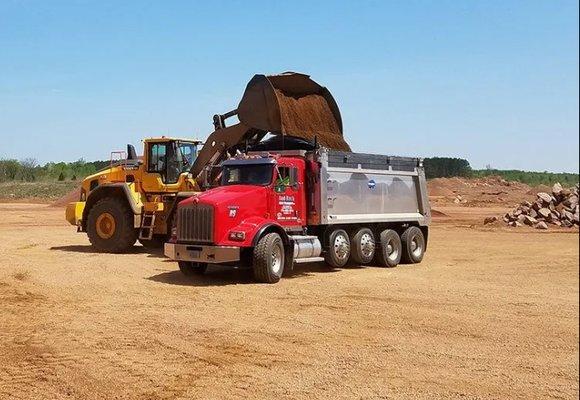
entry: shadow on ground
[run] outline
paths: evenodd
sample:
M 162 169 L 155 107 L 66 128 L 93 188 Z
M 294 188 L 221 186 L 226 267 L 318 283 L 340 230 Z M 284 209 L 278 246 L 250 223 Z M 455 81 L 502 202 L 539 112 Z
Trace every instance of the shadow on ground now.
M 53 246 L 48 249 L 54 251 L 59 251 L 75 253 L 94 254 L 107 254 L 104 252 L 100 252 L 90 245 L 66 245 L 62 246 Z M 165 258 L 163 253 L 163 249 L 152 249 L 146 248 L 142 246 L 133 246 L 132 248 L 122 254 L 146 254 L 150 257 L 157 258 Z
M 204 275 L 187 276 L 183 275 L 175 262 L 175 270 L 158 274 L 145 279 L 157 282 L 174 285 L 189 286 L 219 286 L 243 284 L 255 284 L 253 277 L 252 270 L 248 268 L 214 265 L 210 265 Z M 285 273 L 282 279 L 291 279 L 313 275 L 319 273 L 335 273 L 340 272 L 340 269 L 332 269 L 323 263 L 312 263 L 308 264 L 298 264 L 294 266 L 293 270 Z

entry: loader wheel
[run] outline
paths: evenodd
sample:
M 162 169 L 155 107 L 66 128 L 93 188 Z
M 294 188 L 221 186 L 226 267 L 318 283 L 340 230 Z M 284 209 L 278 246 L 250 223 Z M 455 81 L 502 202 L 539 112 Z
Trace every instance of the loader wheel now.
M 380 233 L 380 245 L 376 251 L 376 260 L 378 264 L 384 267 L 396 267 L 400 262 L 402 254 L 402 248 L 401 239 L 396 231 L 390 229 L 386 229 Z
M 423 258 L 425 250 L 425 241 L 424 236 L 421 230 L 418 227 L 412 226 L 405 230 L 401 236 L 402 248 L 402 259 L 403 263 L 409 264 L 416 263 L 420 263 Z
M 207 263 L 194 262 L 184 261 L 178 261 L 178 265 L 180 270 L 183 274 L 187 276 L 202 275 L 206 272 L 207 268 Z
M 134 228 L 134 215 L 131 209 L 126 205 L 124 201 L 114 198 L 103 198 L 95 203 L 93 207 L 89 210 L 87 222 L 87 232 L 89 240 L 96 249 L 103 252 L 117 253 L 121 253 L 126 251 L 133 246 L 137 239 L 138 234 L 138 230 Z
M 265 235 L 259 240 L 253 251 L 253 265 L 254 279 L 259 282 L 268 283 L 275 283 L 279 281 L 284 271 L 285 257 L 284 246 L 281 238 L 278 233 L 273 232 Z
M 351 247 L 349 237 L 346 231 L 342 229 L 336 229 L 330 234 L 328 243 L 329 247 L 325 255 L 325 260 L 327 264 L 334 268 L 344 267 L 348 261 L 351 254 Z
M 351 258 L 354 263 L 359 264 L 368 264 L 373 260 L 375 252 L 375 241 L 373 232 L 368 228 L 361 228 L 356 230 L 354 234 L 351 239 L 352 250 L 351 254 Z

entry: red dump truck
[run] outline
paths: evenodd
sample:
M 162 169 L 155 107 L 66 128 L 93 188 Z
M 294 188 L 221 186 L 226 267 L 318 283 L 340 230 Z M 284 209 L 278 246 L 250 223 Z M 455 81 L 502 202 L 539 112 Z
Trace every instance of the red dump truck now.
M 220 186 L 180 202 L 171 241 L 165 244 L 165 255 L 177 261 L 182 272 L 187 275 L 204 273 L 209 264 L 244 264 L 252 267 L 256 281 L 270 283 L 278 282 L 285 271 L 292 269 L 295 263 L 324 261 L 331 267 L 342 267 L 349 263 L 361 265 L 373 262 L 386 267 L 393 267 L 400 263 L 420 263 L 426 250 L 431 217 L 422 159 L 346 152 L 317 147 L 310 150 L 260 151 L 247 153 L 222 162 Z

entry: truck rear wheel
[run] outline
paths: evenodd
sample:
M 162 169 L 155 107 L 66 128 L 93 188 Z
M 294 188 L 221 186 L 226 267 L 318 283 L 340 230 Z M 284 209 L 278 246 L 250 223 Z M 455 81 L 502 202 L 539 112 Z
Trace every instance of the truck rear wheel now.
M 134 228 L 134 215 L 132 211 L 124 201 L 113 197 L 108 197 L 97 201 L 89 211 L 87 221 L 87 232 L 89 240 L 96 249 L 103 252 L 118 253 L 125 252 L 135 244 L 138 234 L 138 230 Z
M 425 250 L 425 239 L 423 233 L 418 227 L 412 226 L 405 230 L 401 236 L 402 248 L 402 259 L 403 263 L 409 264 L 416 263 L 420 263 L 423 258 Z
M 402 248 L 401 239 L 396 231 L 390 229 L 386 229 L 380 233 L 380 244 L 376 252 L 376 260 L 378 264 L 384 267 L 396 267 L 400 262 L 402 254 Z
M 342 229 L 336 229 L 330 234 L 328 242 L 328 249 L 325 255 L 325 260 L 331 267 L 336 268 L 344 267 L 348 261 L 351 253 L 350 239 L 346 231 Z
M 189 276 L 198 275 L 202 275 L 206 272 L 207 268 L 207 263 L 194 262 L 184 261 L 178 261 L 178 265 L 180 270 L 184 275 Z
M 352 261 L 357 264 L 368 264 L 373 260 L 375 252 L 375 240 L 373 232 L 368 228 L 361 228 L 356 230 L 354 234 L 351 239 L 352 252 L 351 255 Z
M 283 273 L 285 260 L 284 247 L 282 239 L 278 233 L 273 232 L 265 235 L 259 240 L 253 251 L 253 267 L 254 277 L 256 281 L 266 283 L 275 283 L 279 281 Z

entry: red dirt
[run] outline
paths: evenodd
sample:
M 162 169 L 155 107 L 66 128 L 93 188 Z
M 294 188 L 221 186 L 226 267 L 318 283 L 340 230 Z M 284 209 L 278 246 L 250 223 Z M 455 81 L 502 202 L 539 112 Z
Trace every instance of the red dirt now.
M 54 202 L 49 206 L 53 207 L 65 207 L 68 203 L 78 201 L 80 196 L 80 187 L 78 187 L 73 190 L 67 194 L 63 196 Z
M 500 205 L 509 207 L 520 203 L 525 200 L 533 199 L 538 190 L 529 186 L 529 185 L 517 182 L 509 182 L 498 176 L 491 176 L 491 177 L 472 179 L 455 177 L 453 178 L 437 178 L 428 181 L 428 190 L 431 202 L 436 205 L 443 205 L 452 203 L 465 206 L 495 206 Z

